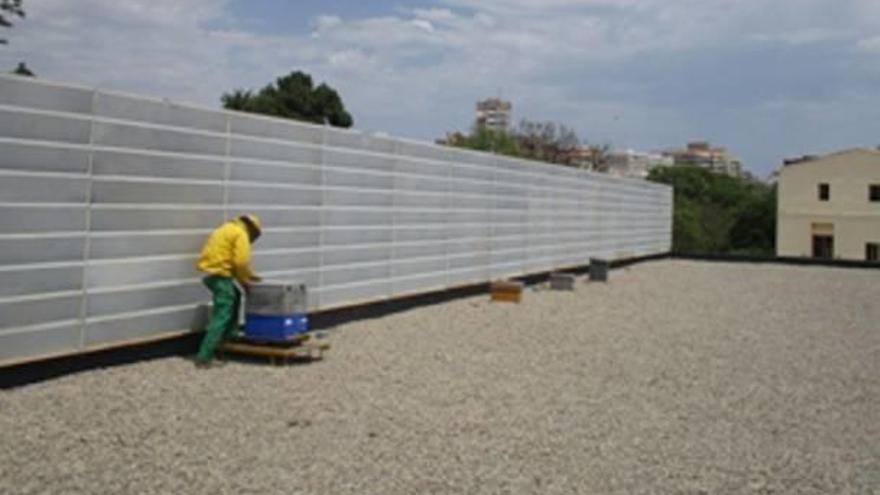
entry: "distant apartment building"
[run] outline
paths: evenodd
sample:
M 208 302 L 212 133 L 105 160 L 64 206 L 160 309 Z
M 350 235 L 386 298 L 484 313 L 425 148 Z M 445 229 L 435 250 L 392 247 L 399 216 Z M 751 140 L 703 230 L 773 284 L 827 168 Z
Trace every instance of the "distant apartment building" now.
M 777 239 L 777 255 L 782 256 L 826 258 L 878 261 L 880 257 L 880 150 L 856 148 L 820 156 L 807 156 L 786 161 L 778 176 Z
M 510 127 L 512 106 L 511 102 L 503 100 L 499 98 L 490 98 L 476 102 L 476 119 L 475 124 L 478 129 L 486 129 L 494 131 L 506 131 Z
M 741 176 L 743 173 L 741 161 L 732 155 L 723 147 L 716 147 L 707 142 L 700 141 L 688 143 L 685 149 L 668 150 L 663 152 L 663 155 L 672 158 L 674 161 L 675 165 L 689 165 L 702 167 L 714 172 L 734 176 Z
M 602 151 L 596 147 L 588 145 L 578 145 L 561 152 L 560 162 L 573 167 L 590 170 L 594 170 L 602 155 Z
M 658 167 L 671 166 L 675 164 L 674 158 L 658 153 L 648 153 L 629 149 L 627 150 L 616 150 L 607 154 L 605 168 L 608 174 L 620 177 L 643 178 L 647 178 L 650 171 Z

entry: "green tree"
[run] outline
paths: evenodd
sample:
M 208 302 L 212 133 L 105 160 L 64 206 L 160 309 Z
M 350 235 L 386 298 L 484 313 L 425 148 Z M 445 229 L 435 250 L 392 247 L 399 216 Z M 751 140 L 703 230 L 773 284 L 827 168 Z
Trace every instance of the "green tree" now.
M 571 153 L 579 144 L 579 139 L 573 130 L 563 125 L 550 122 L 542 122 L 530 121 L 523 119 L 516 128 L 504 131 L 491 130 L 484 127 L 476 127 L 467 135 L 457 132 L 447 136 L 446 145 L 490 152 L 523 158 L 553 163 L 570 164 Z
M 24 62 L 19 62 L 18 66 L 10 73 L 17 75 L 29 77 L 35 77 L 35 74 L 28 68 Z
M 775 247 L 776 197 L 775 188 L 754 180 L 718 174 L 697 166 L 685 165 L 653 169 L 649 176 L 649 180 L 672 185 L 674 190 L 673 237 L 673 251 L 684 253 L 722 253 L 760 255 L 773 255 Z
M 451 146 L 496 153 L 511 156 L 522 156 L 516 139 L 509 133 L 502 131 L 495 131 L 484 128 L 478 128 L 468 135 L 458 133 L 454 133 L 448 137 L 447 143 Z
M 220 97 L 224 108 L 322 124 L 326 123 L 338 127 L 350 127 L 354 124 L 352 117 L 346 110 L 339 94 L 331 87 L 323 83 L 314 88 L 311 76 L 301 71 L 296 71 L 276 80 L 274 84 L 269 84 L 256 93 L 249 90 L 237 89 L 229 93 L 225 93 Z
M 25 18 L 25 12 L 23 9 L 22 0 L 0 0 L 0 27 L 4 27 L 9 28 L 13 26 L 12 19 L 16 17 L 21 18 Z M 0 44 L 6 44 L 7 40 L 4 38 L 0 38 Z
M 764 190 L 759 190 L 750 196 L 740 205 L 736 221 L 731 228 L 731 252 L 741 254 L 771 255 L 775 253 L 775 237 L 777 205 L 777 189 L 774 185 Z

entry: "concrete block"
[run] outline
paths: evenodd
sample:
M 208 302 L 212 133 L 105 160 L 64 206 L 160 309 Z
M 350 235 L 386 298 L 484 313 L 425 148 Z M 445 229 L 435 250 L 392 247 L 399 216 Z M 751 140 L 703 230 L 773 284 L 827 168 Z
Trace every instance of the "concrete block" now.
M 589 277 L 590 281 L 600 281 L 604 282 L 608 280 L 608 273 L 610 269 L 610 265 L 607 260 L 598 258 L 591 258 L 589 266 Z
M 550 278 L 550 288 L 554 290 L 571 291 L 575 290 L 576 277 L 574 274 L 557 272 L 555 273 L 551 273 Z

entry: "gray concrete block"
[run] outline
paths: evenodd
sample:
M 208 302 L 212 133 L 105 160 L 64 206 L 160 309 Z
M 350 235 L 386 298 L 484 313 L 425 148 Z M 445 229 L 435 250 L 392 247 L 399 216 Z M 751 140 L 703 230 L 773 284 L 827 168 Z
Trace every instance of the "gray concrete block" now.
M 575 290 L 576 276 L 573 274 L 556 272 L 558 273 L 551 273 L 549 278 L 550 288 L 554 290 L 569 291 Z

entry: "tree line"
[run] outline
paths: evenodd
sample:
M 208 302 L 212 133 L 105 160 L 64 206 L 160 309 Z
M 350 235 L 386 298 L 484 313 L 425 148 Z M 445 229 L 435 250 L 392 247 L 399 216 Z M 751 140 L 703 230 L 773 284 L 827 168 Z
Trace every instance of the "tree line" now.
M 516 157 L 569 166 L 585 167 L 596 170 L 603 169 L 611 145 L 589 147 L 590 153 L 585 156 L 577 152 L 581 149 L 581 141 L 574 130 L 566 125 L 547 121 L 534 121 L 523 118 L 517 126 L 504 130 L 496 130 L 475 126 L 469 134 L 458 132 L 448 134 L 444 143 L 450 146 L 490 152 Z
M 760 256 L 774 256 L 775 252 L 777 187 L 746 177 L 735 177 L 713 172 L 694 165 L 682 165 L 656 168 L 650 172 L 648 180 L 674 186 L 673 237 L 672 252 L 692 254 L 730 254 Z

